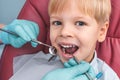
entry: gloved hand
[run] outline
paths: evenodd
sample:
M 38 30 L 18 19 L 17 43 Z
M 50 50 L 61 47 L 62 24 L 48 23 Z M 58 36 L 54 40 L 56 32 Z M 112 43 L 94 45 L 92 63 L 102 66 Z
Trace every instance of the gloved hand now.
M 20 36 L 15 36 L 7 33 L 5 32 L 1 32 L 0 35 L 0 39 L 3 43 L 8 44 L 10 44 L 14 47 L 18 48 L 22 46 L 33 39 L 36 40 L 39 33 L 39 28 L 37 24 L 31 21 L 24 20 L 20 20 L 16 19 L 17 20 L 14 20 L 11 24 L 7 25 L 4 27 L 3 28 L 3 29 L 11 31 L 17 34 L 18 35 Z M 34 47 L 38 46 L 37 45 L 37 43 L 33 42 L 31 42 L 31 45 Z
M 87 76 L 85 75 L 86 71 L 93 79 L 95 78 L 95 74 L 93 69 L 91 65 L 88 63 L 84 61 L 81 61 L 78 65 L 74 60 L 73 58 L 72 60 L 70 60 L 64 64 L 65 66 L 65 68 L 53 70 L 53 71 L 47 73 L 42 79 L 43 80 L 89 80 Z

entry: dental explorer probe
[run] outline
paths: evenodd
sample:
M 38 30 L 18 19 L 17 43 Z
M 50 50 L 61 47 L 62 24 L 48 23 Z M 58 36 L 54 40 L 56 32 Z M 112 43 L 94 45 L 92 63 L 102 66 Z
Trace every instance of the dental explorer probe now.
M 55 47 L 49 45 L 44 43 L 37 40 L 31 40 L 31 41 L 45 46 L 49 47 L 49 53 L 53 56 L 47 61 L 51 61 L 51 60 L 56 58 L 57 54 L 56 56 L 57 51 Z M 11 34 L 15 36 L 18 36 L 19 38 L 19 35 L 11 31 L 3 29 L 0 28 L 0 32 L 1 31 Z

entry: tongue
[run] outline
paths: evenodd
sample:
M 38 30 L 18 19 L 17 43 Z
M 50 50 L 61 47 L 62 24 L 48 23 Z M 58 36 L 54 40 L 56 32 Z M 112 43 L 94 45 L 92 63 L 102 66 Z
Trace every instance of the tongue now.
M 67 48 L 65 49 L 65 53 L 69 54 L 73 54 L 78 48 L 76 47 L 72 48 L 74 47 L 70 48 Z

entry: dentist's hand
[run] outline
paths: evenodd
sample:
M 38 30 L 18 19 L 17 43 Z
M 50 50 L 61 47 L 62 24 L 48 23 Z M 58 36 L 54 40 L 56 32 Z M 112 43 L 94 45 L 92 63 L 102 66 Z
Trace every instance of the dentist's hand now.
M 3 29 L 11 31 L 17 34 L 18 35 L 20 36 L 15 36 L 7 33 L 5 32 L 1 32 L 0 35 L 0 39 L 3 43 L 8 44 L 10 44 L 14 47 L 18 48 L 22 46 L 33 39 L 36 40 L 39 33 L 39 28 L 37 24 L 31 21 L 23 20 L 16 20 L 18 19 L 15 20 L 10 24 L 3 27 Z M 38 46 L 37 45 L 37 43 L 31 42 L 31 45 L 34 47 Z
M 93 69 L 91 65 L 89 63 L 82 61 L 78 64 L 74 61 L 74 59 L 70 60 L 64 64 L 65 66 L 65 68 L 59 69 L 54 70 L 46 74 L 42 79 L 43 80 L 90 80 L 88 78 L 85 74 L 86 72 L 94 79 L 95 78 L 95 74 Z

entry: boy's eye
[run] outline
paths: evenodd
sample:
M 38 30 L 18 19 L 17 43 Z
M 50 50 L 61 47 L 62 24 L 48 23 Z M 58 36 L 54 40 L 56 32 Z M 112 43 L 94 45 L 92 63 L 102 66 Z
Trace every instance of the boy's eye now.
M 86 23 L 82 21 L 78 21 L 74 24 L 78 26 L 82 26 L 86 25 Z
M 57 25 L 55 26 L 60 25 L 63 23 L 59 21 L 54 21 L 53 20 L 52 25 Z

